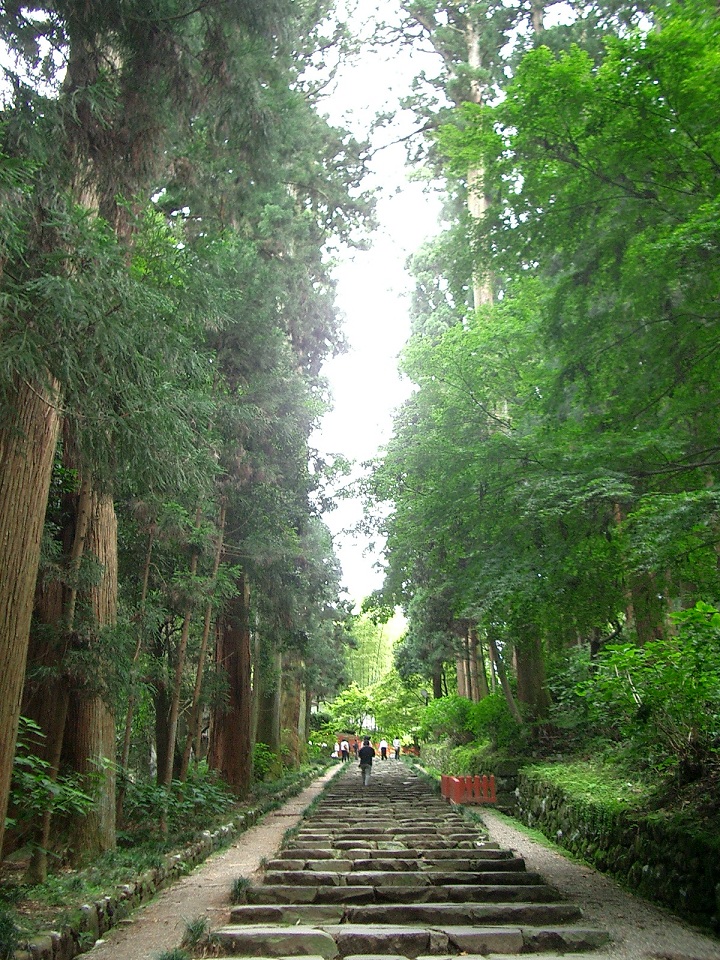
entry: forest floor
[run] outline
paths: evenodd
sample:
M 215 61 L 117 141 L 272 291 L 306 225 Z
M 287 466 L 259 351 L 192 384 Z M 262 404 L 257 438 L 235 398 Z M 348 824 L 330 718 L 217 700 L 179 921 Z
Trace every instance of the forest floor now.
M 271 858 L 282 843 L 286 831 L 297 823 L 308 806 L 323 790 L 328 781 L 343 770 L 335 767 L 319 778 L 294 799 L 264 817 L 260 823 L 243 833 L 230 848 L 213 856 L 106 935 L 89 954 L 89 960 L 154 960 L 159 954 L 180 944 L 187 922 L 202 916 L 209 918 L 211 929 L 227 922 L 230 908 L 230 888 L 240 875 L 254 883 L 261 882 L 263 860 Z M 692 928 L 665 910 L 631 894 L 592 868 L 569 861 L 556 849 L 532 840 L 509 820 L 490 811 L 483 811 L 483 818 L 493 840 L 516 851 L 525 858 L 528 869 L 539 871 L 547 881 L 580 906 L 587 920 L 610 931 L 613 943 L 608 952 L 617 960 L 720 960 L 720 941 Z

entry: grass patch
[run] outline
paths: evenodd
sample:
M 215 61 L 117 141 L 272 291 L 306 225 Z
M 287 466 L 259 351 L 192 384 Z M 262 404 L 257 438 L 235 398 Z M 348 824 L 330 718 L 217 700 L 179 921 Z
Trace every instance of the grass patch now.
M 573 760 L 560 763 L 533 764 L 522 767 L 522 774 L 530 779 L 545 781 L 561 789 L 573 800 L 589 805 L 594 805 L 604 808 L 611 814 L 641 808 L 652 798 L 654 788 L 638 777 L 629 775 L 627 771 L 609 765 L 588 760 Z
M 210 929 L 209 919 L 204 916 L 200 916 L 185 921 L 185 927 L 181 943 L 181 946 L 185 947 L 192 951 L 196 950 L 206 942 L 208 938 Z
M 244 876 L 238 876 L 232 882 L 230 894 L 230 902 L 233 904 L 239 904 L 245 902 L 245 894 L 248 888 L 251 884 L 250 880 Z

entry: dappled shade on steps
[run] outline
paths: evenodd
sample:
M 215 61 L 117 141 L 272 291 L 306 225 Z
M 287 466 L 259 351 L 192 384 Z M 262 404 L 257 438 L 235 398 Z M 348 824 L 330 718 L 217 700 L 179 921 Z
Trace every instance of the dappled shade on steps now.
M 306 818 L 275 859 L 268 861 L 263 884 L 245 890 L 244 902 L 231 910 L 230 924 L 215 931 L 219 951 L 228 956 L 354 958 L 444 958 L 533 953 L 545 958 L 601 949 L 607 942 L 607 933 L 583 925 L 580 910 L 543 882 L 540 875 L 526 871 L 523 859 L 489 841 L 483 828 L 441 799 L 432 786 L 399 761 L 375 762 L 371 783 L 363 789 L 354 763 L 332 782 L 313 812 Z

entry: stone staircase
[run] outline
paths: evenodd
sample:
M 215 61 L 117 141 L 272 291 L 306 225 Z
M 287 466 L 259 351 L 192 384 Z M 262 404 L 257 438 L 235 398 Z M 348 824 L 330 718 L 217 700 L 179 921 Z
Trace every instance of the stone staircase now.
M 246 889 L 245 902 L 232 908 L 229 925 L 214 931 L 215 948 L 221 956 L 344 958 L 359 960 L 471 957 L 531 953 L 545 958 L 598 950 L 609 941 L 606 932 L 583 925 L 580 909 L 566 901 L 537 874 L 526 871 L 523 859 L 489 841 L 482 828 L 469 822 L 401 761 L 375 761 L 370 786 L 362 788 L 356 762 L 333 780 L 317 806 L 276 858 L 268 862 L 263 884 Z

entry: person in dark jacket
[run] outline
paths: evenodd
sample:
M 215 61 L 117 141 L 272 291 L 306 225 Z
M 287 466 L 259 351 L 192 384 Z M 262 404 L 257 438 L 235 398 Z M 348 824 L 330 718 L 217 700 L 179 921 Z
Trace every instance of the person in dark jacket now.
M 358 755 L 362 780 L 363 788 L 369 784 L 372 767 L 373 758 L 375 757 L 375 749 L 370 745 L 370 741 L 367 737 L 363 739 L 363 744 L 358 751 Z

